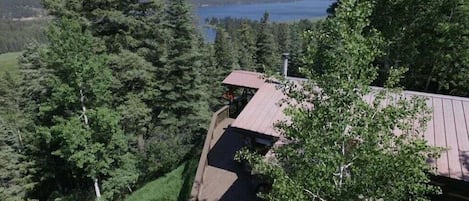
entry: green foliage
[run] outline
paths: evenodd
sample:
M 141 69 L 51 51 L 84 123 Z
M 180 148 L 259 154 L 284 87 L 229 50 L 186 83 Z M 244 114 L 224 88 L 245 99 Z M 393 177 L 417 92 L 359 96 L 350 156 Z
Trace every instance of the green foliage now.
M 265 72 L 272 73 L 279 71 L 276 69 L 280 69 L 279 62 L 279 57 L 275 55 L 276 49 L 274 44 L 274 40 L 270 26 L 269 21 L 269 14 L 266 12 L 260 22 L 260 26 L 257 31 L 256 46 L 256 52 L 255 57 L 257 66 L 256 67 L 256 71 L 261 72 Z
M 291 118 L 291 123 L 284 122 L 279 125 L 285 136 L 287 144 L 274 149 L 276 158 L 268 161 L 255 154 L 245 151 L 238 154 L 237 159 L 246 159 L 254 165 L 254 170 L 271 178 L 273 182 L 272 190 L 263 196 L 270 200 L 376 200 L 380 199 L 399 200 L 429 200 L 428 196 L 439 189 L 430 185 L 428 175 L 432 170 L 426 162 L 427 158 L 435 156 L 434 149 L 426 145 L 426 141 L 420 137 L 428 118 L 428 111 L 424 100 L 417 98 L 409 100 L 404 98 L 394 84 L 402 74 L 401 70 L 393 71 L 386 88 L 376 91 L 368 86 L 377 78 L 377 67 L 372 65 L 376 57 L 382 55 L 380 48 L 383 41 L 378 32 L 368 28 L 370 24 L 369 17 L 373 9 L 373 4 L 369 1 L 343 0 L 338 5 L 335 16 L 327 19 L 319 31 L 306 33 L 309 40 L 305 71 L 309 80 L 300 87 L 294 84 L 287 85 L 286 90 L 290 102 L 303 103 L 299 106 L 291 106 L 286 112 Z M 375 95 L 374 101 L 369 105 L 362 97 L 371 94 Z M 392 100 L 392 104 L 385 105 L 386 98 Z M 323 67 L 319 69 L 313 68 L 318 64 Z
M 21 81 L 19 85 L 18 114 L 24 113 L 26 121 L 19 126 L 25 133 L 25 156 L 12 157 L 12 167 L 19 167 L 33 161 L 33 171 L 18 173 L 13 177 L 5 176 L 5 180 L 14 181 L 8 189 L 9 197 L 20 196 L 45 200 L 89 200 L 95 197 L 92 190 L 96 184 L 105 200 L 120 200 L 141 182 L 148 181 L 169 171 L 178 165 L 201 139 L 201 135 L 207 127 L 209 96 L 205 93 L 208 85 L 202 82 L 208 80 L 208 63 L 203 63 L 202 58 L 211 57 L 211 53 L 199 54 L 201 43 L 193 25 L 190 9 L 185 1 L 170 2 L 156 1 L 141 3 L 134 1 L 113 1 L 109 3 L 93 2 L 44 0 L 45 8 L 55 17 L 47 32 L 48 44 L 41 45 L 36 43 L 27 46 L 20 60 Z M 19 151 L 8 148 L 8 155 Z M 23 189 L 11 190 L 24 183 Z M 19 182 L 24 173 L 25 182 Z M 8 147 L 13 146 L 6 142 Z
M 389 42 L 385 49 L 388 55 L 380 60 L 384 64 L 381 68 L 383 72 L 388 72 L 389 66 L 398 65 L 407 66 L 409 70 L 403 82 L 405 86 L 411 89 L 422 91 L 441 93 L 463 96 L 468 96 L 467 88 L 469 87 L 468 78 L 469 62 L 469 40 L 468 35 L 469 31 L 469 14 L 468 9 L 469 5 L 467 1 L 460 0 L 442 1 L 399 1 L 377 1 L 377 7 L 372 16 L 372 25 L 382 32 L 384 36 Z
M 182 0 L 171 1 L 167 11 L 167 19 L 171 38 L 169 39 L 168 62 L 166 68 L 162 69 L 161 76 L 166 78 L 160 81 L 161 90 L 162 110 L 159 117 L 163 119 L 162 124 L 162 129 L 181 136 L 183 140 L 192 140 L 194 135 L 201 134 L 207 124 L 208 118 L 208 110 L 202 80 L 203 67 L 200 59 L 202 55 L 198 51 L 198 45 L 195 33 L 195 28 L 192 23 L 190 8 L 186 1 Z
M 207 21 L 209 24 L 216 27 L 216 29 L 224 29 L 228 34 L 229 42 L 227 43 L 232 44 L 231 56 L 235 58 L 235 66 L 239 66 L 241 70 L 259 71 L 263 72 L 263 68 L 260 68 L 257 62 L 256 53 L 267 52 L 271 52 L 272 59 L 268 61 L 272 63 L 271 73 L 275 73 L 280 71 L 280 59 L 282 53 L 290 53 L 291 57 L 289 61 L 289 75 L 294 76 L 303 77 L 299 70 L 302 65 L 301 57 L 303 56 L 305 50 L 303 34 L 306 30 L 314 30 L 318 22 L 313 20 L 301 20 L 297 22 L 284 22 L 278 23 L 276 22 L 268 23 L 269 30 L 267 33 L 274 38 L 268 43 L 264 44 L 270 47 L 279 47 L 274 49 L 274 52 L 268 51 L 264 51 L 265 47 L 259 47 L 260 49 L 256 46 L 257 38 L 260 34 L 259 31 L 264 26 L 261 21 L 257 21 L 245 19 L 239 19 L 227 17 L 222 19 L 213 18 Z M 215 54 L 217 56 L 221 55 Z
M 434 93 L 441 93 L 462 96 L 468 96 L 467 90 L 469 86 L 467 81 L 469 52 L 468 51 L 469 41 L 468 37 L 469 15 L 467 1 L 462 0 L 440 1 L 410 1 L 394 0 L 390 1 L 378 0 L 371 16 L 371 26 L 379 30 L 387 42 L 383 48 L 386 55 L 377 59 L 380 69 L 380 77 L 375 83 L 379 85 L 383 85 L 392 66 L 403 66 L 409 69 L 402 81 L 403 85 L 409 89 Z M 333 5 L 330 10 L 333 15 Z
M 107 63 L 111 70 L 113 77 L 111 88 L 112 106 L 116 108 L 121 115 L 120 124 L 129 140 L 130 149 L 138 158 L 141 177 L 143 181 L 170 170 L 178 164 L 200 134 L 205 128 L 208 117 L 207 98 L 202 90 L 202 70 L 201 55 L 198 55 L 198 43 L 189 7 L 186 2 L 182 1 L 169 2 L 165 1 L 153 1 L 146 3 L 140 3 L 136 1 L 112 1 L 108 4 L 90 3 L 79 7 L 76 1 L 67 1 L 63 4 L 57 1 L 45 0 L 45 7 L 49 9 L 52 14 L 60 17 L 73 16 L 80 16 L 82 25 L 91 31 L 94 37 L 101 39 L 105 45 L 105 50 L 110 56 Z
M 26 154 L 25 151 L 25 137 L 24 128 L 29 125 L 27 119 L 20 109 L 20 98 L 17 89 L 19 85 L 18 78 L 8 72 L 4 72 L 6 73 L 1 75 L 0 84 L 0 156 L 2 159 L 0 162 L 0 199 L 8 201 L 24 200 L 27 194 L 35 185 L 31 177 L 31 173 L 34 172 L 34 164 Z
M 249 70 L 254 71 L 255 65 L 255 54 L 256 50 L 254 34 L 252 29 L 247 22 L 243 22 L 240 28 L 239 29 L 239 33 L 236 35 L 239 35 L 239 44 L 240 42 L 238 53 L 239 51 L 239 66 L 244 70 Z
M 215 64 L 218 69 L 217 72 L 221 73 L 220 77 L 226 77 L 235 67 L 235 61 L 234 61 L 236 57 L 233 55 L 234 51 L 233 46 L 226 31 L 220 28 L 218 28 L 216 34 L 214 45 L 214 50 L 215 50 L 214 54 L 215 56 L 216 64 Z
M 54 182 L 65 189 L 72 188 L 77 191 L 86 189 L 85 185 L 77 188 L 73 183 L 92 184 L 95 179 L 102 181 L 103 197 L 112 200 L 124 196 L 126 187 L 134 184 L 137 179 L 135 164 L 135 158 L 128 152 L 127 139 L 120 127 L 120 115 L 108 107 L 113 102 L 110 89 L 113 79 L 110 69 L 106 67 L 107 56 L 101 52 L 103 48 L 101 43 L 93 37 L 89 31 L 83 30 L 77 20 L 71 19 L 60 19 L 49 28 L 48 37 L 50 44 L 46 47 L 40 50 L 37 56 L 25 54 L 31 60 L 37 59 L 41 61 L 28 65 L 43 64 L 35 68 L 43 71 L 45 78 L 38 83 L 31 82 L 30 84 L 44 85 L 39 88 L 43 92 L 35 92 L 36 96 L 28 96 L 28 90 L 36 91 L 35 87 L 29 90 L 27 84 L 24 96 L 37 105 L 38 112 L 35 119 L 36 130 L 32 137 L 34 148 L 32 154 L 42 157 L 43 163 L 51 164 L 58 159 L 66 166 L 58 166 L 50 165 L 43 167 L 40 173 L 41 183 L 47 183 Z M 71 177 L 64 181 L 59 181 L 46 175 L 52 175 L 62 173 Z M 41 184 L 36 190 L 38 194 L 53 190 Z M 36 73 L 32 71 L 24 71 L 24 79 L 35 78 L 28 73 Z M 66 193 L 59 190 L 58 194 Z

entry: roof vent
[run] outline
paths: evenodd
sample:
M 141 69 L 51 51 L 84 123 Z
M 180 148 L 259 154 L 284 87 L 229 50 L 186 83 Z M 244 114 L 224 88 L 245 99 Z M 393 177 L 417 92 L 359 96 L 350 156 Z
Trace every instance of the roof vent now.
M 282 69 L 282 74 L 286 79 L 288 75 L 288 61 L 290 58 L 290 54 L 288 53 L 283 53 L 282 56 L 283 61 L 284 61 Z

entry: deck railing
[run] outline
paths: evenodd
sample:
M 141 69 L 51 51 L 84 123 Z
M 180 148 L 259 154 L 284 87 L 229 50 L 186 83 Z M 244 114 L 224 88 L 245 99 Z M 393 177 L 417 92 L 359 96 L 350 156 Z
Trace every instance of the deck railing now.
M 197 170 L 192 188 L 190 197 L 190 201 L 197 201 L 199 197 L 203 182 L 203 180 L 205 169 L 208 165 L 208 161 L 207 157 L 210 150 L 211 144 L 211 142 L 213 138 L 215 129 L 218 125 L 219 123 L 228 118 L 229 118 L 229 106 L 225 106 L 213 114 L 204 144 L 204 145 L 200 158 Z

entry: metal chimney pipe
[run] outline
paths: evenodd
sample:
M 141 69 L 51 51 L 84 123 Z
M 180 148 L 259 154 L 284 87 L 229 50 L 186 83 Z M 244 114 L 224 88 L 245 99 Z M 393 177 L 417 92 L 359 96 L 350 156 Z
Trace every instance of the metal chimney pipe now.
M 282 56 L 283 61 L 284 61 L 282 69 L 282 74 L 286 79 L 288 75 L 288 61 L 290 58 L 290 54 L 288 53 L 283 53 Z

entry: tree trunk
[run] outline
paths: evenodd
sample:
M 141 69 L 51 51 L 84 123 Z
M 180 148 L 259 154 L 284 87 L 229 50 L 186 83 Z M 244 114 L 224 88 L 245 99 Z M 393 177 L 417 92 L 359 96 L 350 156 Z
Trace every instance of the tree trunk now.
M 17 130 L 17 134 L 20 147 L 20 151 L 22 151 L 23 147 L 23 141 L 21 133 L 22 132 L 18 129 Z M 16 127 L 18 128 L 18 126 Z
M 431 83 L 434 72 L 436 67 L 434 66 L 433 66 L 431 71 L 429 75 L 428 76 L 425 86 L 425 89 L 423 89 L 427 92 L 429 91 L 429 87 Z
M 86 115 L 85 97 L 82 89 L 80 89 L 80 99 L 82 110 L 82 114 L 84 121 L 84 123 L 86 128 L 89 128 L 89 124 L 87 114 Z M 96 195 L 97 200 L 100 200 L 101 196 L 101 194 L 99 186 L 98 180 L 96 177 L 94 180 L 94 187 Z M 81 83 L 80 86 L 81 88 Z
M 94 179 L 94 186 L 97 200 L 100 200 L 101 196 L 100 190 L 98 182 L 98 179 Z
M 84 123 L 87 129 L 89 126 L 89 124 L 88 119 L 86 113 L 86 107 L 84 101 L 85 103 L 85 97 L 83 93 L 83 91 L 84 90 L 80 89 L 80 97 L 81 95 L 80 99 L 82 110 L 82 115 L 84 119 Z

